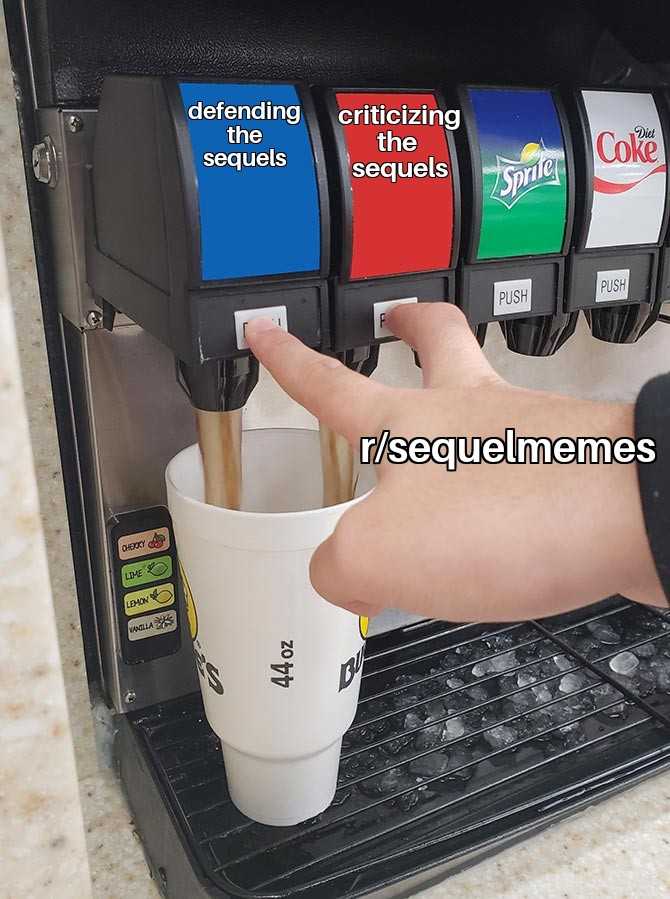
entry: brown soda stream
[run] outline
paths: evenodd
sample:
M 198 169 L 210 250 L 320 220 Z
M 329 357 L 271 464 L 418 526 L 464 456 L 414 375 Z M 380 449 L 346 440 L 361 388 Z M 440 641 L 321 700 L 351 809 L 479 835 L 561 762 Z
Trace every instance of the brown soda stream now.
M 205 492 L 205 501 L 210 504 L 235 510 L 239 510 L 241 504 L 242 478 L 241 472 L 242 410 L 238 409 L 231 411 L 208 411 L 196 409 L 196 421 L 204 474 Z
M 352 500 L 355 493 L 358 476 L 357 467 L 355 463 L 353 450 L 349 444 L 341 435 L 337 434 L 321 421 L 319 424 L 323 485 L 323 508 Z
M 203 466 L 205 489 L 205 501 L 209 504 L 236 510 L 240 510 L 242 489 L 241 466 L 242 419 L 241 409 L 230 411 L 214 411 L 196 410 L 197 431 Z M 326 507 L 351 500 L 355 494 L 357 474 L 353 451 L 347 441 L 324 424 L 320 422 L 320 439 L 323 487 L 323 506 Z

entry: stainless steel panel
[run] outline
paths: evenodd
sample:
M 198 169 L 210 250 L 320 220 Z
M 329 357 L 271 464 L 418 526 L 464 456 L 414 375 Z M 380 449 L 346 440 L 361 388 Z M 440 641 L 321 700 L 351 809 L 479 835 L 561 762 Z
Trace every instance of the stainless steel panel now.
M 132 325 L 112 331 L 94 330 L 81 334 L 86 401 L 75 402 L 75 418 L 87 420 L 90 436 L 90 453 L 88 463 L 82 457 L 81 464 L 91 464 L 84 497 L 85 504 L 95 509 L 94 522 L 88 536 L 100 627 L 106 691 L 119 711 L 127 711 L 197 690 L 198 686 L 186 616 L 182 615 L 182 644 L 178 653 L 150 662 L 127 666 L 122 659 L 119 645 L 117 613 L 111 586 L 111 562 L 106 536 L 106 524 L 113 513 L 166 503 L 164 469 L 171 456 L 196 440 L 193 411 L 188 400 L 176 381 L 174 358 L 168 350 L 137 326 Z
M 80 329 L 94 328 L 89 317 L 91 313 L 100 313 L 86 279 L 85 254 L 85 205 L 88 169 L 91 159 L 97 112 L 93 110 L 43 108 L 37 111 L 40 137 L 50 136 L 55 148 L 57 159 L 57 180 L 53 190 L 49 190 L 45 198 L 48 209 L 47 225 L 56 261 L 54 268 L 55 288 L 59 310 L 66 319 Z M 114 326 L 119 327 L 130 323 L 129 318 L 118 314 Z
M 49 134 L 56 148 L 58 177 L 55 187 L 47 197 L 49 221 L 48 226 L 57 263 L 54 267 L 55 286 L 60 312 L 71 322 L 81 328 L 87 327 L 86 315 L 96 308 L 92 294 L 86 281 L 85 264 L 84 217 L 85 180 L 88 176 L 86 167 L 89 161 L 95 129 L 95 112 L 88 110 L 73 110 L 43 109 L 38 111 L 38 121 L 42 136 Z M 67 124 L 71 115 L 78 116 L 84 127 L 73 133 Z

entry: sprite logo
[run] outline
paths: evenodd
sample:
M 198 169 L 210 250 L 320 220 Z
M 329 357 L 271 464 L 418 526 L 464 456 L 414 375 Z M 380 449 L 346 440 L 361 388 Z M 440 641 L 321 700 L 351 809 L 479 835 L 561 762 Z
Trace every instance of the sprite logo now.
M 560 180 L 557 159 L 548 152 L 542 140 L 538 143 L 534 142 L 526 143 L 522 149 L 518 160 L 509 159 L 496 154 L 497 168 L 497 177 L 490 197 L 510 209 L 524 196 L 536 188 L 546 184 L 560 185 Z

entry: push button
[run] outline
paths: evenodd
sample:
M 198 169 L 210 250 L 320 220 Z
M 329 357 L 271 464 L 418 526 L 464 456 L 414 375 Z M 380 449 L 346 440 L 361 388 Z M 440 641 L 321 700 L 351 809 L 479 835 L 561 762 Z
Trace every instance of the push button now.
M 393 308 L 400 305 L 418 303 L 418 297 L 412 297 L 375 303 L 373 305 L 374 329 L 374 335 L 375 339 L 395 336 L 391 330 L 385 325 L 385 319 L 388 312 Z
M 532 278 L 526 278 L 493 282 L 493 316 L 499 316 L 532 312 Z
M 280 306 L 266 307 L 248 310 L 237 310 L 234 312 L 236 340 L 238 350 L 248 349 L 248 344 L 245 335 L 245 327 L 248 322 L 254 319 L 261 318 L 268 318 L 277 326 L 288 332 L 287 315 L 287 309 L 284 305 Z

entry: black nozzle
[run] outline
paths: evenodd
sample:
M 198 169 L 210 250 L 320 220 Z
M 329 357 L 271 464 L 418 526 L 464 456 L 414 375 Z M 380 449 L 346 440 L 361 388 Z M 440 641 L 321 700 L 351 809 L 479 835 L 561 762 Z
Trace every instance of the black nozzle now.
M 230 359 L 210 361 L 197 365 L 188 365 L 179 360 L 177 366 L 177 379 L 188 395 L 194 408 L 209 411 L 233 411 L 245 405 L 258 381 L 259 367 L 257 359 L 251 354 Z
M 574 333 L 578 317 L 578 312 L 573 312 L 555 315 L 530 317 L 500 323 L 503 334 L 509 350 L 524 355 L 530 356 L 545 357 L 554 354 L 569 338 Z
M 379 356 L 379 345 L 373 345 L 371 346 L 365 346 L 337 352 L 334 355 L 345 365 L 350 369 L 366 376 L 370 376 L 377 367 Z
M 626 344 L 634 343 L 657 320 L 659 307 L 651 307 L 645 303 L 640 304 L 628 304 L 600 309 L 594 309 L 586 311 L 587 320 L 593 336 L 597 339 L 611 343 Z

